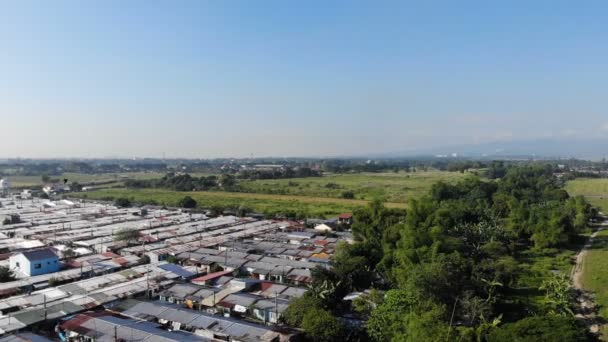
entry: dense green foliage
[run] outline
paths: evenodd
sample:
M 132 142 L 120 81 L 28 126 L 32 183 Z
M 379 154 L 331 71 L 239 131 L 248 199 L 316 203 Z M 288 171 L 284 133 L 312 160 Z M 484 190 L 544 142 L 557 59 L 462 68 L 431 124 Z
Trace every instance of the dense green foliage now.
M 130 199 L 123 197 L 118 197 L 114 202 L 114 204 L 118 207 L 126 208 L 132 206 Z
M 196 177 L 189 174 L 179 174 L 169 173 L 159 179 L 133 179 L 125 181 L 125 186 L 129 188 L 163 188 L 178 191 L 200 191 L 217 188 L 219 185 L 220 180 L 216 175 Z
M 197 204 L 196 200 L 189 196 L 186 196 L 184 197 L 178 201 L 178 206 L 182 208 L 193 209 L 191 208 L 196 208 Z
M 346 310 L 339 299 L 351 291 L 374 287 L 389 289 L 383 302 L 371 312 L 367 325 L 367 332 L 371 340 L 427 341 L 444 340 L 485 341 L 503 323 L 524 319 L 534 312 L 546 326 L 539 325 L 538 329 L 543 330 L 555 323 L 550 317 L 572 317 L 573 297 L 566 277 L 547 272 L 541 285 L 535 289 L 522 289 L 517 286 L 522 273 L 520 259 L 531 251 L 542 251 L 548 248 L 559 249 L 574 243 L 597 212 L 581 197 L 570 198 L 553 175 L 552 166 L 530 166 L 511 166 L 494 181 L 470 177 L 455 184 L 440 182 L 434 185 L 426 196 L 414 201 L 407 211 L 387 208 L 377 201 L 354 211 L 353 231 L 357 242 L 352 245 L 339 245 L 330 270 L 317 271 L 310 295 L 321 299 L 324 308 L 339 314 Z M 517 300 L 517 292 L 522 290 L 545 295 L 540 307 L 528 307 L 527 302 Z M 567 341 L 577 341 L 580 332 L 575 325 L 562 326 Z M 516 330 L 527 324 L 532 325 L 537 321 L 531 320 L 516 325 L 503 325 L 502 329 L 515 329 L 524 342 L 530 332 Z
M 492 331 L 487 338 L 487 342 L 551 342 L 558 341 L 581 342 L 589 340 L 584 326 L 573 317 L 553 316 L 537 316 L 525 318 L 517 322 L 506 324 Z
M 0 283 L 13 281 L 16 279 L 13 272 L 9 267 L 5 266 L 0 266 Z
M 128 243 L 134 242 L 138 240 L 140 236 L 140 232 L 138 230 L 125 228 L 118 231 L 114 236 L 114 241 L 120 241 Z

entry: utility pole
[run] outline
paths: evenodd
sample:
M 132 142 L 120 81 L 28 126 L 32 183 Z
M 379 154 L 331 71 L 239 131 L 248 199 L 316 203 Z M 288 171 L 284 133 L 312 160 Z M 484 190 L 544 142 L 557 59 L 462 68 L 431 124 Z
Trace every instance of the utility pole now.
M 278 293 L 279 292 L 275 291 L 275 321 L 279 322 L 278 321 Z
M 149 278 L 150 268 L 148 264 L 147 269 L 146 277 L 147 287 L 147 294 L 149 300 L 151 298 L 150 293 L 150 287 Z
M 47 295 L 43 294 L 43 298 L 44 314 L 44 319 L 46 322 L 47 318 L 47 313 L 46 300 L 46 296 Z
M 227 268 L 228 252 L 228 246 L 226 246 L 225 255 L 225 267 Z

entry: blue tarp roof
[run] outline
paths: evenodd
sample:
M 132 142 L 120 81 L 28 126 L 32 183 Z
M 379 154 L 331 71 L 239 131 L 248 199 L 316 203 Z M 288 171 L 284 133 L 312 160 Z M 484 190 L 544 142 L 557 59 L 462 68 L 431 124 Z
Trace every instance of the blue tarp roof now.
M 160 268 L 166 271 L 168 271 L 178 275 L 179 276 L 184 278 L 188 278 L 194 276 L 195 274 L 186 270 L 179 266 L 174 264 L 169 263 L 167 264 L 159 265 Z

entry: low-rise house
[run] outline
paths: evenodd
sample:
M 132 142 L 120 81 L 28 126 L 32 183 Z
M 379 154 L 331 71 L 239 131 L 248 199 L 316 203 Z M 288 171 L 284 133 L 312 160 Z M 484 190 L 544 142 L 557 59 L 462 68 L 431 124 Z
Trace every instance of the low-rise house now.
M 338 220 L 338 224 L 350 226 L 352 223 L 353 217 L 352 213 L 343 213 L 339 215 Z
M 187 307 L 191 309 L 195 309 L 201 311 L 203 310 L 204 302 L 207 303 L 210 297 L 213 307 L 217 302 L 217 294 L 222 291 L 220 288 L 207 287 L 203 288 L 199 287 L 198 291 L 186 297 L 186 301 L 184 303 Z
M 266 326 L 197 311 L 175 307 L 174 305 L 154 302 L 145 302 L 133 300 L 127 300 L 119 305 L 116 309 L 122 312 L 123 315 L 161 324 L 175 331 L 179 330 L 184 331 L 191 332 L 197 335 L 217 341 L 246 342 L 270 342 L 289 341 L 294 340 L 295 333 L 287 331 L 276 331 L 271 328 Z
M 218 272 L 210 273 L 206 275 L 193 279 L 192 282 L 193 284 L 202 285 L 211 285 L 214 281 L 223 276 L 229 275 L 233 273 L 233 271 L 220 271 Z
M 181 331 L 169 331 L 162 329 L 161 325 L 149 322 L 143 322 L 124 317 L 114 316 L 107 312 L 97 313 L 92 313 L 80 314 L 69 320 L 62 323 L 59 327 L 59 331 L 60 339 L 65 340 L 92 341 L 174 341 L 186 341 L 190 342 L 211 341 L 211 340 L 203 337 Z
M 308 232 L 292 232 L 287 235 L 288 240 L 289 238 L 289 243 L 292 244 L 299 245 L 303 243 L 303 241 L 308 240 L 314 237 L 316 233 Z
M 253 305 L 262 298 L 253 295 L 242 293 L 235 293 L 229 295 L 216 304 L 216 306 L 224 315 L 228 317 L 235 316 L 243 316 L 247 315 L 251 313 L 249 308 L 253 306 Z
M 182 280 L 185 280 L 190 279 L 196 276 L 196 273 L 190 271 L 178 265 L 170 263 L 165 264 L 157 266 L 164 270 L 171 272 L 174 274 L 178 275 Z M 189 269 L 193 269 L 193 267 L 189 267 Z
M 170 303 L 181 304 L 185 302 L 189 296 L 190 296 L 202 289 L 198 286 L 186 284 L 177 284 L 169 288 L 160 292 L 159 297 L 160 295 L 160 300 L 165 301 Z
M 253 306 L 253 311 L 252 313 L 254 317 L 266 323 L 276 324 L 281 316 L 281 315 L 287 308 L 289 304 L 289 301 L 282 299 L 274 298 L 276 299 L 265 299 L 257 301 Z
M 287 279 L 292 283 L 296 285 L 307 285 L 312 283 L 312 278 L 311 271 L 308 269 L 293 269 L 287 275 Z
M 304 288 L 294 287 L 288 287 L 287 289 L 282 292 L 281 291 L 280 297 L 283 298 L 290 300 L 296 298 L 302 297 L 307 291 L 308 290 Z
M 60 270 L 61 266 L 59 258 L 52 248 L 41 249 L 28 251 L 18 253 L 11 256 L 9 261 L 11 270 L 15 270 L 28 276 L 33 276 L 57 272 Z

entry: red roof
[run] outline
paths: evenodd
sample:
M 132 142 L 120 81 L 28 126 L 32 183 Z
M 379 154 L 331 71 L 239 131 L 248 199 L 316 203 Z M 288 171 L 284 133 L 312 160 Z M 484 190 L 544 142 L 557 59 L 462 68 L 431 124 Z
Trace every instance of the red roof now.
M 232 271 L 218 271 L 220 272 L 216 272 L 208 274 L 204 276 L 199 277 L 192 280 L 193 283 L 202 282 L 203 282 L 217 278 L 232 273 Z
M 112 260 L 116 262 L 122 266 L 128 265 L 129 261 L 122 257 L 119 257 Z
M 349 219 L 353 217 L 352 213 L 343 213 L 339 215 L 339 218 L 342 219 Z
M 150 242 L 154 242 L 158 240 L 154 237 L 150 235 L 144 235 L 139 238 L 139 241 Z
M 104 257 L 115 258 L 119 257 L 121 256 L 112 252 L 105 252 L 100 255 L 103 255 Z
M 81 329 L 80 331 L 85 333 L 89 329 L 83 328 L 81 328 L 81 325 L 92 318 L 90 316 L 82 314 L 78 314 L 73 318 L 67 321 L 60 325 L 61 328 L 65 330 L 73 331 L 77 331 L 77 329 Z
M 323 246 L 329 244 L 329 241 L 325 240 L 315 240 L 314 243 L 316 245 L 321 245 Z
M 267 282 L 265 281 L 260 283 L 260 287 L 261 291 L 264 291 L 270 288 L 275 284 L 271 282 Z

